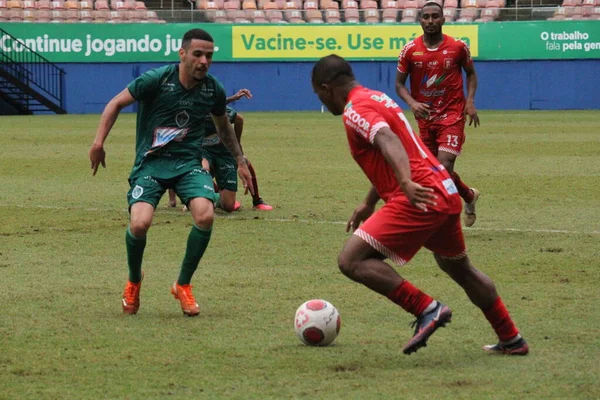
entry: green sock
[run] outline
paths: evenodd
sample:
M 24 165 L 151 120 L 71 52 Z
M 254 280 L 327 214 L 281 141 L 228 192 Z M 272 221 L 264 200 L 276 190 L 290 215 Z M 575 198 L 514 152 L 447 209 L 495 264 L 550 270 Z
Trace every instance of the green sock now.
M 221 198 L 220 193 L 215 193 L 214 196 L 214 206 L 217 208 L 221 208 L 220 199 Z
M 129 281 L 136 283 L 140 282 L 142 278 L 142 274 L 141 269 L 143 256 L 146 243 L 146 237 L 137 238 L 132 235 L 128 225 L 126 232 L 126 242 L 127 258 L 129 270 Z
M 180 275 L 177 281 L 179 285 L 189 284 L 193 275 L 196 270 L 201 259 L 209 243 L 212 231 L 212 228 L 207 230 L 193 225 L 188 238 L 186 252 L 181 267 Z

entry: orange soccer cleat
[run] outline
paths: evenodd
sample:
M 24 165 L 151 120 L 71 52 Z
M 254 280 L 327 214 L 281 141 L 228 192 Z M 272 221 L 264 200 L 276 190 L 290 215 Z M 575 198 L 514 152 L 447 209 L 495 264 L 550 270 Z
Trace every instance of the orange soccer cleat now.
M 184 314 L 191 317 L 198 315 L 200 311 L 199 306 L 196 301 L 192 293 L 192 286 L 188 284 L 186 285 L 180 285 L 175 281 L 171 288 L 171 292 L 175 298 L 180 301 L 181 307 Z
M 138 310 L 140 305 L 140 301 L 139 297 L 141 286 L 141 281 L 137 283 L 134 283 L 128 280 L 125 288 L 123 293 L 122 304 L 123 313 L 130 315 L 135 315 Z M 143 274 L 142 277 L 143 280 Z

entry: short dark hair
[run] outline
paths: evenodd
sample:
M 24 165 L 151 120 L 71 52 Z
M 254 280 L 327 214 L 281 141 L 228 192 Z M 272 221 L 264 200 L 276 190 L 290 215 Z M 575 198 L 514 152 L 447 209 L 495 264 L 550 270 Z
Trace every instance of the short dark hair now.
M 355 78 L 354 74 L 350 65 L 345 59 L 335 54 L 332 54 L 320 59 L 313 67 L 311 77 L 313 83 L 318 85 L 331 82 L 342 76 L 349 78 L 346 80 L 354 80 Z
M 421 10 L 428 6 L 435 6 L 439 7 L 440 10 L 443 14 L 443 9 L 442 5 L 439 2 L 431 0 L 429 1 L 428 1 L 422 6 Z
M 182 41 L 181 48 L 187 48 L 193 39 L 202 40 L 214 43 L 214 39 L 209 33 L 202 29 L 191 29 L 184 34 Z

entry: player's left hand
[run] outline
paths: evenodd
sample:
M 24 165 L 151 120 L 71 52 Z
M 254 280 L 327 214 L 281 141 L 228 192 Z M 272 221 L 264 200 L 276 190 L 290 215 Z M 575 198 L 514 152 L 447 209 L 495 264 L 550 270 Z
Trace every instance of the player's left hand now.
M 244 188 L 244 192 L 245 196 L 249 191 L 254 196 L 255 190 L 252 181 L 252 177 L 248 167 L 249 162 L 244 155 L 244 162 L 238 162 L 238 174 L 242 182 Z
M 429 205 L 434 206 L 438 203 L 434 201 L 438 197 L 433 193 L 433 189 L 424 187 L 414 181 L 410 181 L 402 187 L 404 192 L 412 204 L 419 209 L 426 212 L 428 211 L 427 206 Z
M 363 203 L 356 208 L 347 223 L 346 228 L 346 232 L 354 232 L 359 227 L 361 223 L 367 219 L 372 215 L 374 211 L 374 207 L 368 205 Z
M 474 124 L 474 127 L 478 127 L 480 125 L 480 121 L 477 112 L 475 105 L 471 102 L 467 102 L 465 108 L 465 116 L 468 115 L 469 117 L 469 126 L 470 126 Z
M 252 94 L 251 94 L 250 90 L 243 88 L 245 89 L 241 89 L 233 96 L 235 100 L 236 101 L 242 98 L 243 97 L 250 99 L 252 98 Z

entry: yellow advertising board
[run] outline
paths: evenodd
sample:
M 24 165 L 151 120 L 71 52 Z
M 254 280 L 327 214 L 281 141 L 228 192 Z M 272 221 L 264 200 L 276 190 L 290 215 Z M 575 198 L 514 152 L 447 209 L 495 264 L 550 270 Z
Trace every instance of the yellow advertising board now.
M 388 59 L 397 57 L 401 49 L 409 42 L 422 34 L 422 28 L 417 25 L 363 25 L 359 27 L 351 25 L 339 25 L 327 26 L 319 25 L 297 26 L 269 26 L 248 24 L 232 26 L 232 55 L 234 59 L 275 59 L 280 60 L 317 59 L 333 53 L 349 59 Z M 473 58 L 478 56 L 478 25 L 455 25 L 444 27 L 444 33 L 463 40 L 469 44 Z

